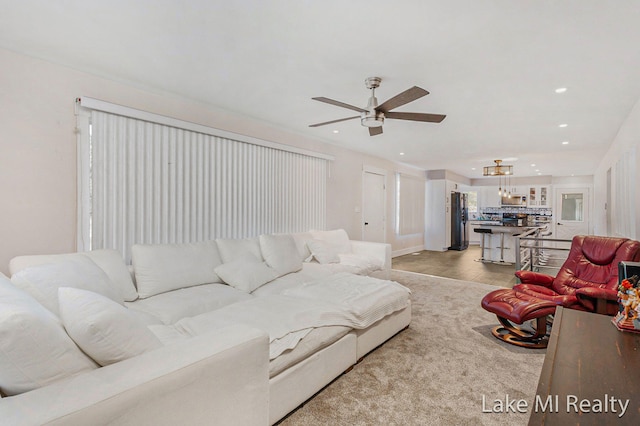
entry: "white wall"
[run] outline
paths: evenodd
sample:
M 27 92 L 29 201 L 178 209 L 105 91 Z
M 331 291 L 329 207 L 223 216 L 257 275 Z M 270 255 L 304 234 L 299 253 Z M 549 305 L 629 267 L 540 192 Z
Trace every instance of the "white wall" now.
M 636 176 L 636 182 L 640 176 L 640 99 L 632 109 L 630 113 L 620 128 L 605 156 L 598 166 L 594 176 L 594 208 L 595 234 L 602 235 L 610 234 L 607 225 L 605 205 L 607 198 L 607 171 L 615 166 L 618 161 L 624 156 L 629 155 L 635 146 L 635 157 L 632 159 L 635 164 Z M 635 193 L 633 194 L 635 206 L 635 221 L 632 234 L 625 237 L 636 239 L 640 237 L 638 234 L 640 230 L 640 185 L 635 185 Z M 615 201 L 616 185 L 613 185 L 611 197 Z
M 333 163 L 328 187 L 327 216 L 327 228 L 345 228 L 353 240 L 361 238 L 361 213 L 355 212 L 362 202 L 362 170 L 365 165 L 387 170 L 388 183 L 392 182 L 396 171 L 423 176 L 415 169 L 378 158 L 347 150 L 221 110 L 215 107 L 165 93 L 135 87 L 0 49 L 0 197 L 2 204 L 0 211 L 0 272 L 8 273 L 8 261 L 15 255 L 71 252 L 76 250 L 76 149 L 74 98 L 85 96 L 177 118 L 220 129 L 333 155 L 336 159 Z M 394 251 L 423 245 L 423 234 L 396 241 L 392 224 L 394 200 L 392 187 L 388 192 L 387 239 Z

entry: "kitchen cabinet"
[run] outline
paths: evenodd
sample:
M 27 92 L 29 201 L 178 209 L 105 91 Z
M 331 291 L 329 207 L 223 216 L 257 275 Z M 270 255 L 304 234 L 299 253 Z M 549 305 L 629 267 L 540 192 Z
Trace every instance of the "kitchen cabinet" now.
M 484 186 L 482 187 L 477 187 L 478 199 L 478 205 L 479 209 L 490 207 L 500 207 L 501 203 L 501 198 L 498 194 L 498 186 Z
M 527 197 L 528 197 L 527 203 L 528 207 L 541 208 L 546 208 L 550 207 L 551 203 L 551 190 L 550 186 L 532 186 L 534 185 L 528 187 Z

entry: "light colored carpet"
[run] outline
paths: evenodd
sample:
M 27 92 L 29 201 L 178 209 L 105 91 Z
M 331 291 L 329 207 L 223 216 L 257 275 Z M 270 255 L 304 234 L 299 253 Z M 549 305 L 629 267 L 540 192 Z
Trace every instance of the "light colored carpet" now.
M 496 288 L 495 286 L 394 270 L 391 278 L 411 288 L 413 317 L 410 326 L 367 356 L 349 372 L 341 376 L 281 422 L 282 426 L 305 425 L 517 425 L 527 424 L 530 413 L 483 413 L 483 395 L 486 402 L 485 408 L 490 409 L 496 399 L 526 399 L 530 408 L 534 399 L 545 351 L 520 348 L 500 341 L 491 335 L 490 330 L 497 322 L 495 316 L 483 310 L 479 304 L 483 296 Z

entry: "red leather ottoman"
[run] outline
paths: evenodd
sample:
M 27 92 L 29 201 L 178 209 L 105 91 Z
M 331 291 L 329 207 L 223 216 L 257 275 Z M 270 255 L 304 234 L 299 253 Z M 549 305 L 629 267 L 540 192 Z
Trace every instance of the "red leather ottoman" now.
M 499 289 L 489 293 L 482 299 L 481 306 L 486 310 L 497 315 L 500 325 L 492 329 L 492 334 L 497 338 L 511 344 L 531 348 L 544 348 L 548 345 L 547 322 L 547 316 L 554 314 L 557 305 L 551 301 L 545 300 L 511 289 Z M 532 331 L 517 327 L 513 324 L 521 324 L 534 319 L 536 323 L 535 331 Z

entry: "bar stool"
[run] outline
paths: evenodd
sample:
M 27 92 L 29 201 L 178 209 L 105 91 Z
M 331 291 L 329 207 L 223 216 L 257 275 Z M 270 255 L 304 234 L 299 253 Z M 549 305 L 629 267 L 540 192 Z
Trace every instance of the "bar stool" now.
M 504 237 L 505 233 L 504 232 L 500 232 L 500 247 L 499 245 L 500 251 L 500 263 L 505 263 L 504 258 L 504 249 L 505 249 L 504 245 L 505 241 Z
M 491 262 L 491 260 L 486 260 L 485 257 L 485 250 L 491 250 L 491 247 L 486 247 L 485 240 L 486 235 L 488 234 L 492 234 L 493 233 L 491 229 L 489 228 L 474 228 L 474 232 L 476 233 L 480 233 L 481 235 L 481 258 L 476 260 L 478 261 L 485 262 Z

